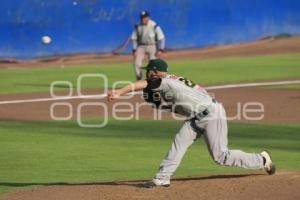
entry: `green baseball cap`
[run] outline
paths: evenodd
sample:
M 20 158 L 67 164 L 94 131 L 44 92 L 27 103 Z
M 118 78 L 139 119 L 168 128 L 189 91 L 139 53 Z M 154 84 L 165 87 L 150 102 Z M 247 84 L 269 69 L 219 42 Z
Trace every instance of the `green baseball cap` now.
M 149 70 L 155 70 L 165 72 L 169 71 L 168 70 L 168 66 L 166 62 L 164 60 L 160 59 L 151 59 L 147 65 L 146 67 L 142 67 L 142 69 Z

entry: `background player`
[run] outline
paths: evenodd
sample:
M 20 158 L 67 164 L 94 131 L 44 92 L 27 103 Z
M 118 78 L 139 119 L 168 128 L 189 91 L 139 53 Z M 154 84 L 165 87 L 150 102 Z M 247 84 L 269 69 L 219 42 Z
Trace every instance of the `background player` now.
M 170 150 L 161 164 L 158 172 L 153 180 L 146 184 L 147 187 L 160 186 L 169 186 L 171 176 L 179 165 L 187 149 L 199 136 L 203 135 L 210 154 L 217 164 L 229 166 L 236 166 L 251 169 L 259 169 L 264 168 L 269 175 L 275 174 L 275 166 L 272 161 L 268 152 L 264 151 L 260 153 L 246 153 L 240 150 L 231 150 L 228 148 L 227 127 L 226 115 L 223 106 L 214 99 L 200 86 L 187 79 L 167 74 L 168 68 L 167 63 L 160 59 L 156 59 L 150 61 L 146 68 L 147 70 L 147 80 L 141 80 L 117 90 L 108 92 L 108 100 L 110 101 L 126 93 L 131 92 L 132 88 L 136 90 L 144 90 L 146 100 L 154 103 L 156 107 L 160 107 L 161 101 L 155 93 L 159 93 L 163 100 L 171 106 L 171 111 L 184 115 L 187 119 L 177 134 L 174 140 Z
M 150 13 L 147 11 L 141 11 L 140 16 L 140 23 L 135 25 L 131 38 L 132 40 L 133 46 L 134 68 L 137 81 L 142 79 L 142 75 L 141 68 L 144 57 L 147 55 L 149 59 L 153 59 L 157 56 L 158 57 L 161 55 L 164 50 L 165 46 L 165 37 L 163 32 L 161 28 L 157 24 L 157 23 L 150 19 Z

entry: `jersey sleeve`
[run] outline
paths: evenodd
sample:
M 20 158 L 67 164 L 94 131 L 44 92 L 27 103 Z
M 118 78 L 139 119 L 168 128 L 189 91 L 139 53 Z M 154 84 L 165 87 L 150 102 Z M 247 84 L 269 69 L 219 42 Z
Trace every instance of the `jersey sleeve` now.
M 131 35 L 131 40 L 137 40 L 137 35 L 135 31 L 133 31 Z
M 137 33 L 137 32 L 136 28 L 137 30 L 136 26 L 135 26 L 133 31 L 131 35 L 132 44 L 132 48 L 134 52 L 136 50 L 138 45 L 137 38 L 138 38 Z
M 134 41 L 135 40 L 136 41 L 138 36 L 137 35 L 137 25 L 135 25 L 131 35 L 131 39 Z
M 155 31 L 157 35 L 157 39 L 160 40 L 166 39 L 165 38 L 164 34 L 161 28 L 159 27 L 161 26 L 157 26 L 156 30 Z

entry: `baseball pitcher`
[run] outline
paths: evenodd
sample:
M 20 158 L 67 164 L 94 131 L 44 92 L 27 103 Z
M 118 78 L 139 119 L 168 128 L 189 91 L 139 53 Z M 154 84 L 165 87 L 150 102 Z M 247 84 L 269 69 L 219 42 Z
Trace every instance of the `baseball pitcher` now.
M 167 74 L 168 67 L 166 62 L 160 59 L 150 60 L 146 68 L 147 72 L 147 79 L 138 81 L 128 85 L 120 89 L 108 92 L 108 100 L 110 101 L 117 98 L 122 95 L 132 91 L 132 87 L 136 91 L 143 90 L 145 100 L 152 103 L 158 108 L 170 109 L 170 111 L 178 113 L 187 117 L 180 130 L 176 135 L 171 148 L 162 162 L 156 175 L 153 180 L 146 183 L 145 187 L 166 186 L 170 186 L 170 178 L 180 163 L 187 149 L 199 136 L 203 136 L 207 145 L 210 155 L 217 164 L 228 166 L 236 166 L 251 169 L 265 169 L 269 175 L 275 174 L 275 166 L 268 152 L 264 151 L 260 153 L 247 153 L 240 150 L 232 150 L 228 148 L 228 132 L 226 116 L 223 106 L 208 94 L 205 89 L 187 79 Z

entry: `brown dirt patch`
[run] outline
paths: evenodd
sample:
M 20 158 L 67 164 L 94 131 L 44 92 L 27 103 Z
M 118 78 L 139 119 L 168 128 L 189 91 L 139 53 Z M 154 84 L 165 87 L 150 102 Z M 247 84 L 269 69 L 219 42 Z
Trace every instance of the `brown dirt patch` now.
M 227 45 L 214 45 L 201 48 L 188 49 L 184 50 L 168 50 L 164 55 L 163 53 L 163 58 L 167 59 L 178 60 L 188 60 L 195 59 L 210 58 L 234 56 L 246 56 L 261 55 L 285 53 L 300 53 L 300 36 L 292 36 L 290 37 L 279 38 L 273 37 L 268 37 L 254 41 Z M 0 68 L 9 68 L 40 67 L 57 66 L 66 67 L 70 67 L 76 65 L 89 63 L 94 64 L 101 64 L 114 63 L 131 62 L 133 56 L 129 55 L 114 55 L 109 53 L 107 54 L 78 54 L 62 56 L 56 56 L 38 59 L 28 60 L 16 60 L 12 59 L 8 60 L 0 60 Z
M 215 200 L 213 199 L 244 200 L 260 199 L 263 200 L 293 200 L 300 199 L 300 171 L 279 171 L 276 175 L 270 176 L 263 174 L 218 175 L 173 180 L 170 187 L 166 188 L 153 188 L 149 189 L 141 187 L 142 181 L 124 182 L 92 183 L 88 184 L 54 185 L 48 186 L 36 187 L 29 189 L 21 189 L 7 195 L 5 199 L 12 200 L 80 200 L 84 199 L 93 200 L 135 200 L 139 199 L 150 200 L 160 200 L 164 199 L 179 200 L 185 199 L 187 200 L 206 199 Z
M 233 119 L 238 120 L 245 121 L 245 115 L 237 116 L 238 110 L 243 108 L 247 103 L 256 102 L 261 102 L 264 106 L 264 118 L 260 121 L 253 121 L 256 122 L 291 123 L 299 123 L 300 119 L 300 90 L 296 89 L 275 89 L 253 88 L 235 88 L 233 89 L 209 90 L 210 93 L 213 93 L 217 100 L 223 103 L 227 112 L 227 116 Z M 97 102 L 106 103 L 105 99 L 100 100 L 94 99 L 75 99 L 71 100 L 66 100 L 42 102 L 26 103 L 10 104 L 0 105 L 0 120 L 50 120 L 50 107 L 53 102 L 70 102 L 73 107 L 73 119 L 76 119 L 77 114 L 76 109 L 81 102 Z M 44 98 L 50 97 L 49 93 L 35 93 L 31 94 L 20 94 L 0 95 L 0 101 L 21 99 Z M 122 114 L 118 113 L 118 116 L 127 117 L 133 114 L 137 118 L 137 114 L 142 118 L 153 119 L 153 110 L 150 105 L 145 105 L 140 108 L 139 112 L 136 111 Z M 92 106 L 82 109 L 82 117 L 103 117 L 104 115 L 103 108 Z M 144 103 L 140 95 L 136 95 L 135 97 L 128 100 L 116 101 L 114 102 L 130 102 L 134 105 Z M 55 116 L 59 116 L 62 117 L 67 115 L 66 109 L 61 108 L 55 109 Z M 108 107 L 108 116 L 112 115 L 111 110 L 114 103 L 107 103 Z M 170 119 L 172 116 L 168 113 L 163 113 L 162 118 L 165 119 Z M 96 90 L 90 90 L 84 94 L 97 94 Z M 260 115 L 260 113 L 253 115 L 248 115 L 252 117 L 256 117 Z M 251 108 L 258 108 L 256 107 L 248 107 Z

